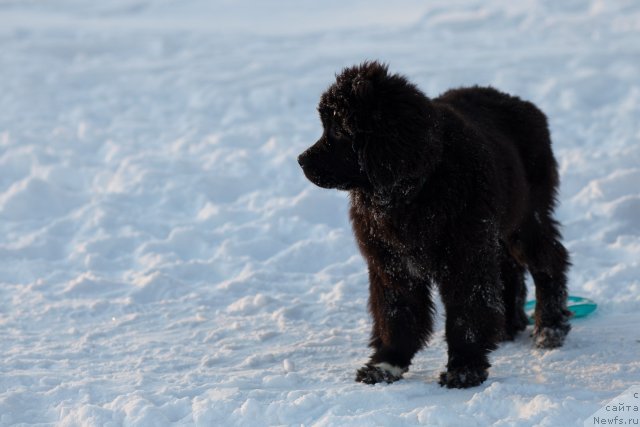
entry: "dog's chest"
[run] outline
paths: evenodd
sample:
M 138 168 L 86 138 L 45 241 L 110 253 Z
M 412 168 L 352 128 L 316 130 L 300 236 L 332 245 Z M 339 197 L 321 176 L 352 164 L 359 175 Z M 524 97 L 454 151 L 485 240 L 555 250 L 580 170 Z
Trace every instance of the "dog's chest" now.
M 424 247 L 424 243 L 417 234 L 412 235 L 408 227 L 403 227 L 394 222 L 390 223 L 382 220 L 382 223 L 373 227 L 372 234 L 374 239 L 378 238 L 378 242 L 391 256 L 385 260 L 392 271 L 400 271 L 412 278 L 421 279 L 426 276 L 427 253 Z
M 352 219 L 355 233 L 362 250 L 368 257 L 381 258 L 376 260 L 390 271 L 401 271 L 413 278 L 422 278 L 426 277 L 427 252 L 425 242 L 420 233 L 411 227 L 410 219 L 400 216 L 393 212 L 380 211 L 367 207 L 357 206 L 352 209 Z
M 407 221 L 383 211 L 371 210 L 367 212 L 367 222 L 369 236 L 373 239 L 378 241 L 394 253 L 401 254 L 407 253 L 411 250 L 412 240 L 408 234 L 409 225 Z

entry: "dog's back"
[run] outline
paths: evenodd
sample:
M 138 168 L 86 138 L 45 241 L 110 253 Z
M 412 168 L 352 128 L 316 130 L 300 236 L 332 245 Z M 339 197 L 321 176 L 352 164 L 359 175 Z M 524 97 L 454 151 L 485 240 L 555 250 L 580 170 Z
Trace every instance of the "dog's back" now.
M 546 116 L 532 103 L 504 93 L 490 87 L 476 87 L 449 90 L 437 98 L 433 99 L 434 103 L 448 106 L 457 112 L 467 125 L 472 126 L 489 141 L 499 144 L 512 144 L 516 147 L 525 172 L 529 188 L 533 191 L 529 194 L 533 209 L 541 209 L 546 212 L 553 210 L 558 182 L 557 163 L 552 153 L 550 136 Z

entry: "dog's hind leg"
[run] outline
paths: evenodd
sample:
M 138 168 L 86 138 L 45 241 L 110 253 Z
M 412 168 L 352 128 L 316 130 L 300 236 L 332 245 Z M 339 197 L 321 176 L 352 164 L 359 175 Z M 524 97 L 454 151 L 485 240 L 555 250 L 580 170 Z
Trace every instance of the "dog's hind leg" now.
M 502 338 L 509 341 L 513 340 L 518 333 L 526 329 L 528 322 L 524 309 L 527 291 L 524 278 L 525 268 L 513 258 L 504 245 L 502 243 L 501 260 L 501 277 L 504 288 L 503 292 L 505 308 L 505 333 Z
M 382 382 L 390 383 L 401 379 L 403 373 L 407 371 L 413 357 L 427 342 L 432 332 L 434 308 L 431 296 L 430 284 L 408 277 L 398 278 L 403 275 L 397 272 L 393 279 L 384 273 L 378 274 L 374 269 L 370 267 L 370 291 L 369 308 L 373 317 L 373 325 L 370 346 L 374 351 L 368 363 L 357 371 L 356 381 L 371 384 Z
M 522 227 L 519 242 L 528 268 L 534 280 L 536 291 L 535 325 L 533 334 L 536 346 L 542 348 L 553 348 L 561 346 L 570 329 L 569 319 L 571 315 L 567 308 L 568 293 L 566 272 L 570 264 L 568 252 L 561 242 L 557 223 L 547 215 L 534 214 Z

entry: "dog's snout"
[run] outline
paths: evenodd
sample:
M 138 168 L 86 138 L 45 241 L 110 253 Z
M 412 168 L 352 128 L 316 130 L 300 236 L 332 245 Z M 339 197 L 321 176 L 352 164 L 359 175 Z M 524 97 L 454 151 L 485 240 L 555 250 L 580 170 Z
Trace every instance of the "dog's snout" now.
M 297 158 L 297 161 L 300 166 L 303 167 L 304 167 L 305 159 L 305 153 L 301 153 Z
M 315 144 L 300 154 L 297 159 L 299 165 L 304 169 L 308 167 L 312 161 L 313 153 L 318 150 Z M 315 151 L 314 147 L 316 147 Z

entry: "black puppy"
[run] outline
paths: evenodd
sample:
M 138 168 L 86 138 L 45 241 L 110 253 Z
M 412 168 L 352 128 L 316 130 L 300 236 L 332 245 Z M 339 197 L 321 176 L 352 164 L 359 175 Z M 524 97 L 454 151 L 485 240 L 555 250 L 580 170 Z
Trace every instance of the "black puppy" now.
M 488 354 L 500 340 L 510 340 L 528 324 L 523 308 L 526 291 L 524 280 L 525 267 L 535 281 L 537 303 L 533 333 L 536 346 L 547 349 L 561 346 L 570 328 L 567 306 L 566 273 L 570 264 L 553 213 L 559 178 L 545 115 L 531 103 L 490 88 L 475 87 L 452 90 L 431 100 L 401 75 L 389 74 L 386 66 L 374 61 L 345 69 L 322 96 L 318 108 L 324 130 L 321 139 L 297 158 L 308 179 L 318 186 L 350 191 L 350 214 L 357 242 L 368 265 L 370 285 L 369 307 L 374 319 L 370 345 L 374 351 L 368 363 L 357 372 L 356 380 L 367 383 L 396 381 L 406 372 L 415 353 L 428 341 L 433 329 L 434 306 L 430 288 L 437 284 L 446 310 L 447 370 L 440 375 L 440 385 L 462 388 L 478 385 L 487 378 Z

